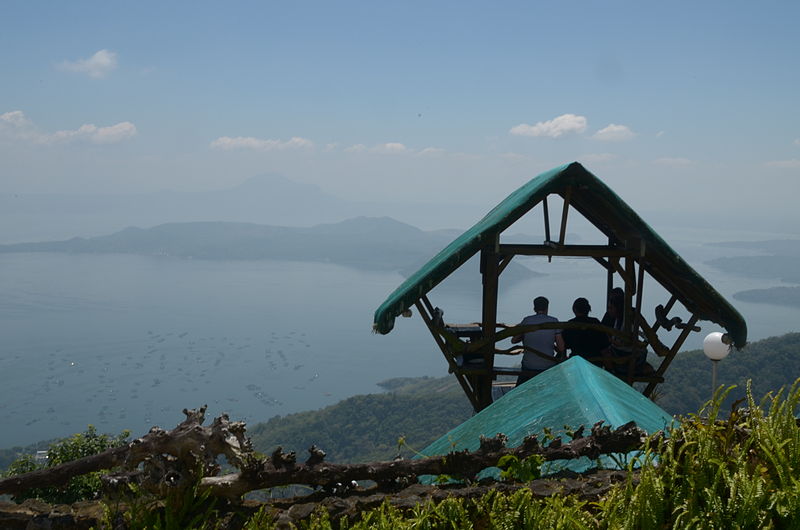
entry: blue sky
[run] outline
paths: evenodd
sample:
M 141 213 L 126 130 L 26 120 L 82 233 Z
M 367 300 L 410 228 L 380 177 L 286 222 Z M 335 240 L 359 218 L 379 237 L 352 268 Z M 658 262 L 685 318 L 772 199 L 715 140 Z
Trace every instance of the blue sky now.
M 800 174 L 800 31 L 800 2 L 782 2 L 136 2 L 0 2 L 0 69 L 0 192 L 124 193 L 164 189 L 201 190 L 230 187 L 258 173 L 277 172 L 339 195 L 363 200 L 440 198 L 456 202 L 494 201 L 543 170 L 574 160 L 580 161 L 638 209 L 699 215 L 707 211 L 759 218 L 799 218 L 794 205 Z

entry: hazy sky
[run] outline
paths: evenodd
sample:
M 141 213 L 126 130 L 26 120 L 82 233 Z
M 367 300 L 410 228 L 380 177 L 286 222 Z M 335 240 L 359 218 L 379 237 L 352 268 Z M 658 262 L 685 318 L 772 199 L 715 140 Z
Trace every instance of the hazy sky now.
M 257 173 L 276 172 L 342 196 L 363 200 L 439 198 L 454 202 L 501 198 L 539 172 L 576 159 L 602 178 L 636 209 L 679 214 L 686 212 L 732 215 L 757 224 L 763 219 L 798 219 L 797 197 L 800 186 L 800 3 L 795 1 L 623 2 L 374 2 L 48 2 L 8 0 L 0 3 L 0 192 L 128 192 L 166 189 L 201 190 L 230 187 Z

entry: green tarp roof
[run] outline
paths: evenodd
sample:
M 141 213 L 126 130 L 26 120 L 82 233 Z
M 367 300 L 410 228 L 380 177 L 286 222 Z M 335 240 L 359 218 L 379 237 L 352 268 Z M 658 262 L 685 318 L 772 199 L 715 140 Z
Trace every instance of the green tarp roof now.
M 425 448 L 420 452 L 427 457 L 466 449 L 474 451 L 480 447 L 480 436 L 493 437 L 500 432 L 508 437 L 507 446 L 514 447 L 519 446 L 525 437 L 533 434 L 538 436 L 541 442 L 545 427 L 557 436 L 564 434 L 566 425 L 573 430 L 585 425 L 587 435 L 592 425 L 601 420 L 608 426 L 615 428 L 634 420 L 637 426 L 651 434 L 670 426 L 675 419 L 631 386 L 612 374 L 594 366 L 580 357 L 574 357 L 549 369 L 508 393 Z M 567 466 L 577 471 L 587 468 L 590 463 L 588 459 L 582 461 Z
M 472 227 L 457 238 L 399 286 L 375 312 L 373 329 L 384 335 L 392 330 L 395 318 L 405 311 L 485 246 L 494 242 L 496 237 L 551 193 L 563 193 L 569 185 L 573 189 L 570 205 L 606 235 L 618 241 L 643 241 L 646 246 L 645 267 L 648 273 L 677 298 L 686 308 L 700 319 L 714 322 L 724 327 L 738 348 L 745 346 L 747 334 L 746 323 L 740 314 L 690 266 L 620 198 L 598 178 L 576 161 L 540 174 L 512 193 Z

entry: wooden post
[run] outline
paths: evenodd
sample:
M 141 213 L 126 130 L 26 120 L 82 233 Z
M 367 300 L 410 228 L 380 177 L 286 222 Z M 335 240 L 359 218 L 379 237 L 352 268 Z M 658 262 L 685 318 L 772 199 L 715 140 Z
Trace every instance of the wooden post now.
M 611 262 L 611 257 L 605 266 L 607 273 L 607 288 L 606 309 L 609 306 L 611 293 L 614 287 L 614 268 Z M 608 246 L 610 249 L 613 245 L 613 241 L 609 236 L 608 241 Z
M 624 300 L 623 323 L 623 330 L 628 333 L 632 332 L 631 326 L 632 324 L 632 310 L 633 296 L 636 291 L 636 287 L 634 278 L 635 274 L 634 267 L 634 260 L 630 257 L 625 257 L 625 277 Z
M 542 201 L 544 217 L 545 238 L 545 242 L 549 242 L 551 240 L 550 229 L 550 223 L 547 196 L 545 196 Z
M 479 411 L 479 402 L 477 393 L 475 389 L 461 372 L 454 359 L 452 353 L 433 325 L 432 315 L 428 313 L 427 308 L 418 300 L 415 305 L 445 358 L 451 370 L 473 406 L 474 410 Z M 430 308 L 430 302 L 424 297 L 425 304 Z
M 494 240 L 481 251 L 482 277 L 483 283 L 482 306 L 482 325 L 483 337 L 487 342 L 483 352 L 484 362 L 487 371 L 485 376 L 479 376 L 480 380 L 477 390 L 480 410 L 491 404 L 492 400 L 491 391 L 495 344 L 494 338 L 496 333 L 499 268 L 499 257 L 496 251 L 499 235 L 495 235 Z
M 563 245 L 565 241 L 566 230 L 568 213 L 572 194 L 572 186 L 568 186 L 563 197 L 564 201 L 563 205 L 561 222 L 559 240 L 559 245 Z
M 638 275 L 636 287 L 636 303 L 632 327 L 634 338 L 638 338 L 638 329 L 641 318 L 643 291 L 644 274 L 645 270 L 644 265 L 644 259 L 646 251 L 645 242 L 641 240 L 640 245 L 640 254 L 638 266 Z
M 656 375 L 662 377 L 671 362 L 699 319 L 696 315 L 692 315 L 687 324 L 673 345 L 669 352 L 656 372 Z M 657 384 L 656 382 L 650 382 L 643 392 L 645 396 L 650 397 Z

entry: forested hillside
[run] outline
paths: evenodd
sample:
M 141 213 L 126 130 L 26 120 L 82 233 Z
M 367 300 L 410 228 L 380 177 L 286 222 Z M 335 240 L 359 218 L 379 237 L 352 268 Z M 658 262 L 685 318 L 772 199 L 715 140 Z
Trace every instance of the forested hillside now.
M 252 427 L 249 432 L 255 448 L 263 452 L 273 451 L 279 445 L 286 451 L 296 451 L 299 459 L 304 459 L 308 448 L 314 444 L 326 451 L 330 462 L 363 462 L 392 459 L 398 452 L 398 438 L 404 437 L 408 445 L 419 450 L 471 416 L 473 410 L 454 377 L 435 378 L 392 379 L 381 383 L 388 393 L 355 396 L 323 409 L 276 417 Z M 402 450 L 404 457 L 411 456 L 408 448 Z
M 270 451 L 279 445 L 304 457 L 306 449 L 314 443 L 325 450 L 331 462 L 358 462 L 390 459 L 398 453 L 397 440 L 403 435 L 410 446 L 421 449 L 472 415 L 472 409 L 453 376 L 443 378 L 395 379 L 381 383 L 388 393 L 356 396 L 320 410 L 275 417 L 250 429 L 255 447 L 260 451 Z M 752 379 L 754 396 L 760 396 L 794 382 L 800 375 L 800 332 L 750 343 L 742 351 L 733 351 L 718 367 L 718 384 L 738 385 L 725 402 L 724 412 L 734 400 L 744 396 L 746 381 Z M 679 353 L 668 370 L 665 384 L 658 386 L 656 402 L 671 415 L 696 412 L 711 396 L 711 363 L 700 350 Z
M 735 400 L 744 397 L 746 381 L 752 380 L 753 394 L 758 397 L 792 384 L 800 375 L 800 332 L 777 336 L 750 343 L 740 351 L 733 350 L 727 358 L 719 362 L 717 380 L 718 385 L 738 385 L 726 402 L 726 407 Z M 699 349 L 678 354 L 666 373 L 665 384 L 658 386 L 656 402 L 670 414 L 685 414 L 699 410 L 702 404 L 711 397 L 711 363 Z

